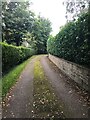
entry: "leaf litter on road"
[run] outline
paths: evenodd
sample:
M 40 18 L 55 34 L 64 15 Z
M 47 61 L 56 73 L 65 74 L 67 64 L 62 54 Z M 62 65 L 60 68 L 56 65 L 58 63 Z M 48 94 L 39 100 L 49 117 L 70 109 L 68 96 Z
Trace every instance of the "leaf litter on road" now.
M 51 118 L 56 118 L 54 117 L 61 118 L 65 118 L 64 113 L 62 108 L 63 108 L 53 90 L 53 89 L 47 79 L 43 71 L 42 66 L 41 66 L 39 61 L 38 60 L 35 64 L 34 69 L 34 93 L 33 97 L 34 95 L 33 108 L 33 117 L 46 118 L 50 117 Z

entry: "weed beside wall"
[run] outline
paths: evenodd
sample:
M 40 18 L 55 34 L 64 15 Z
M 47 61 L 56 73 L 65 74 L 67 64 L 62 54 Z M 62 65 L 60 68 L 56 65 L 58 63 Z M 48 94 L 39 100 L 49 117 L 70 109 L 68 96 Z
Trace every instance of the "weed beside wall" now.
M 78 64 L 86 66 L 90 68 L 90 43 L 89 36 L 90 38 L 90 33 L 88 29 L 88 25 L 89 23 L 88 18 L 89 14 L 87 13 L 82 14 L 80 17 L 79 17 L 77 21 L 73 21 L 68 23 L 63 27 L 61 29 L 59 33 L 54 37 L 50 37 L 48 40 L 47 45 L 47 49 L 48 53 L 52 54 L 53 55 L 57 56 L 61 58 L 63 58 L 69 61 L 74 62 Z
M 22 47 L 18 47 L 11 45 L 6 44 L 4 43 L 0 43 L 0 44 L 2 47 L 2 73 L 4 73 L 14 66 L 21 63 L 22 62 L 30 57 L 35 54 L 35 51 L 33 49 Z

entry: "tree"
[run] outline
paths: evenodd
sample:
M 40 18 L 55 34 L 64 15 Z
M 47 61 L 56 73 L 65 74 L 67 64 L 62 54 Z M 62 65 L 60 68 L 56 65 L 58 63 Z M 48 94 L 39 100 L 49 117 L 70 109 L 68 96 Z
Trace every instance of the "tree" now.
M 46 53 L 47 51 L 47 46 L 46 46 L 48 38 L 50 34 L 51 30 L 51 24 L 49 20 L 44 18 L 45 17 L 38 16 L 38 17 L 35 21 L 34 27 L 33 28 L 33 32 L 32 33 L 34 37 L 36 42 L 35 43 L 37 47 L 38 51 L 38 53 Z
M 76 20 L 83 12 L 87 12 L 88 11 L 89 3 L 90 1 L 88 0 L 66 0 L 62 3 L 66 6 L 66 15 L 67 21 L 74 20 Z
M 31 11 L 30 10 L 30 6 L 28 2 L 12 2 L 6 3 L 7 2 L 3 3 L 3 8 L 2 6 L 3 10 L 2 14 L 3 16 L 3 41 L 5 41 L 9 44 L 13 44 L 17 46 L 18 46 L 22 45 L 23 41 L 25 41 L 29 43 L 30 44 L 29 47 L 34 48 L 39 53 L 46 53 L 47 50 L 46 46 L 47 40 L 51 31 L 51 22 L 47 19 L 43 17 L 40 16 L 36 17 L 34 13 Z
M 32 29 L 33 24 L 34 20 L 34 13 L 29 10 L 28 11 L 29 3 L 27 2 L 9 2 L 8 4 L 5 2 L 4 2 L 2 7 L 3 11 L 2 14 L 3 12 L 3 22 L 5 25 L 5 27 L 3 27 L 3 41 L 7 40 L 5 41 L 10 44 L 11 44 L 15 43 L 17 46 L 21 45 L 21 44 L 23 40 L 24 34 L 28 32 L 26 31 L 31 31 Z

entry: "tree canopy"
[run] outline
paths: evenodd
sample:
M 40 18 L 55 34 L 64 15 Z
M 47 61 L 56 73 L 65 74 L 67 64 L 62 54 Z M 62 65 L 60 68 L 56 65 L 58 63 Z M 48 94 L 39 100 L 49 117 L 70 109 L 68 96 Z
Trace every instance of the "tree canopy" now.
M 32 47 L 36 47 L 34 48 L 37 49 L 39 53 L 42 53 L 46 52 L 46 43 L 48 38 L 51 31 L 51 24 L 49 20 L 45 18 L 40 16 L 36 17 L 35 14 L 35 13 L 30 10 L 30 5 L 32 5 L 28 2 L 12 2 L 6 3 L 8 2 L 2 2 L 2 31 L 3 29 L 2 38 L 3 43 L 4 41 L 8 43 L 9 44 L 13 44 L 17 46 L 18 46 L 22 45 L 23 41 L 27 41 L 30 45 L 28 46 Z
M 63 4 L 66 6 L 66 17 L 68 21 L 77 19 L 81 14 L 81 13 L 86 12 L 87 12 L 90 4 L 90 1 L 88 0 L 64 0 Z

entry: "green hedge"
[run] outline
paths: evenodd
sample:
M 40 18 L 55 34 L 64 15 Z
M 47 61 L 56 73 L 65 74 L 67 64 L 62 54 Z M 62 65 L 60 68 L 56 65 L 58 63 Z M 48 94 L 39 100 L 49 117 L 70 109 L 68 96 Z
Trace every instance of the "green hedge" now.
M 89 67 L 90 67 L 90 42 L 89 37 L 90 39 L 90 33 L 88 29 L 88 25 L 89 21 L 88 21 L 89 19 L 88 18 L 89 14 L 87 13 L 85 13 L 81 15 L 78 19 L 78 20 L 74 22 L 74 21 L 67 23 L 60 31 L 55 37 L 56 38 L 50 37 L 48 40 L 47 45 L 47 49 L 48 53 L 52 53 L 51 54 L 65 59 L 76 63 L 79 64 Z
M 21 63 L 22 62 L 31 56 L 35 54 L 35 51 L 32 49 L 27 48 L 23 47 L 18 47 L 11 45 L 6 44 L 4 43 L 0 43 L 0 44 L 2 47 L 2 73 L 6 73 L 4 72 L 8 71 L 14 66 Z

